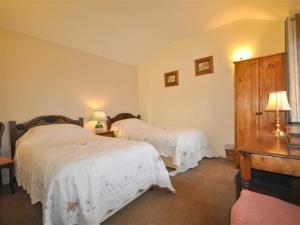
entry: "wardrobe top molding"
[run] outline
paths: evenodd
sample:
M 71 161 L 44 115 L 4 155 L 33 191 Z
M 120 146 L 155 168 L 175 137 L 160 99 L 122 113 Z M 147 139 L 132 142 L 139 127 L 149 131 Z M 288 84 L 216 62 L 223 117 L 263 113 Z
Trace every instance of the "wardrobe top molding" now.
M 274 56 L 277 55 L 282 55 L 286 54 L 286 52 L 282 52 L 280 53 L 273 54 L 257 57 L 251 58 L 243 60 L 233 61 L 234 64 L 241 62 L 252 60 L 261 58 Z

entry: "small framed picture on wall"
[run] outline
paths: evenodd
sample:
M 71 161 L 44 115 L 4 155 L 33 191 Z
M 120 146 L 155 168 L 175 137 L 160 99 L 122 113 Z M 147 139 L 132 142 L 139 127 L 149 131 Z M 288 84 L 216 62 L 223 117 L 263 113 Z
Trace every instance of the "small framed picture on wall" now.
M 176 86 L 179 84 L 178 79 L 178 71 L 171 71 L 173 72 L 168 72 L 164 74 L 165 86 L 165 87 Z
M 210 57 L 206 57 L 198 59 L 195 60 L 195 75 L 197 76 L 206 74 L 213 73 L 213 56 L 208 56 Z

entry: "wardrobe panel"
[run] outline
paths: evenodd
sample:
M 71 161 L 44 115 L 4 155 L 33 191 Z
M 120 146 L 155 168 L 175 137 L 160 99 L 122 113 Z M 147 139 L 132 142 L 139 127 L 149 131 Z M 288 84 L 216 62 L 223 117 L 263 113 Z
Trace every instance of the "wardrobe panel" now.
M 259 83 L 260 89 L 260 109 L 261 113 L 260 120 L 260 130 L 264 130 L 272 132 L 275 126 L 275 112 L 265 112 L 264 110 L 267 104 L 269 95 L 270 92 L 281 91 L 286 90 L 285 80 L 284 63 L 284 54 L 275 55 L 261 58 L 260 63 L 260 85 Z M 284 130 L 285 122 L 284 112 L 280 112 L 280 125 Z
M 249 133 L 256 133 L 259 128 L 259 119 L 257 113 L 259 110 L 259 103 L 258 99 L 259 91 L 259 60 L 255 59 L 241 62 L 236 65 L 235 83 L 236 89 L 236 94 L 235 92 L 236 100 L 236 142 L 237 150 L 245 142 L 246 134 Z

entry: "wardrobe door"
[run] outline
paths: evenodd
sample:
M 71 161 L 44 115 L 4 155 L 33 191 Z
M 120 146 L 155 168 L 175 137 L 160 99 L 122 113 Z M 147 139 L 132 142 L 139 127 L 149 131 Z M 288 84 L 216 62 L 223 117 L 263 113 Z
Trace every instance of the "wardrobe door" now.
M 259 115 L 256 114 L 259 112 L 259 59 L 254 59 L 250 60 L 238 62 L 235 63 L 235 133 L 235 139 L 236 149 L 239 150 L 241 145 L 246 141 L 246 135 L 255 135 L 259 127 Z M 237 150 L 235 159 L 239 160 L 239 155 Z
M 264 111 L 268 101 L 269 94 L 270 92 L 286 90 L 285 85 L 284 59 L 284 54 L 272 55 L 274 56 L 265 57 L 260 59 L 260 113 L 261 111 L 260 120 L 260 130 L 265 131 L 272 132 L 275 127 L 275 112 L 266 112 Z M 280 124 L 282 128 L 285 128 L 285 121 L 284 112 L 280 112 Z

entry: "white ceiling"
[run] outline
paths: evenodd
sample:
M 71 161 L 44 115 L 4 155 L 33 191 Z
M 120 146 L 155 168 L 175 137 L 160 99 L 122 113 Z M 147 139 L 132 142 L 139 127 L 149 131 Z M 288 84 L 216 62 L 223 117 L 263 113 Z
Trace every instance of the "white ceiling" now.
M 37 1 L 27 0 L 0 0 L 1 13 L 0 26 L 15 31 L 23 33 L 101 56 L 132 65 L 138 65 L 159 50 L 170 43 L 207 30 L 213 29 L 226 24 L 245 19 L 278 20 L 282 20 L 288 15 L 289 11 L 300 5 L 300 1 L 288 0 L 197 0 L 192 1 L 186 0 L 120 0 L 116 1 L 68 0 L 41 0 Z

